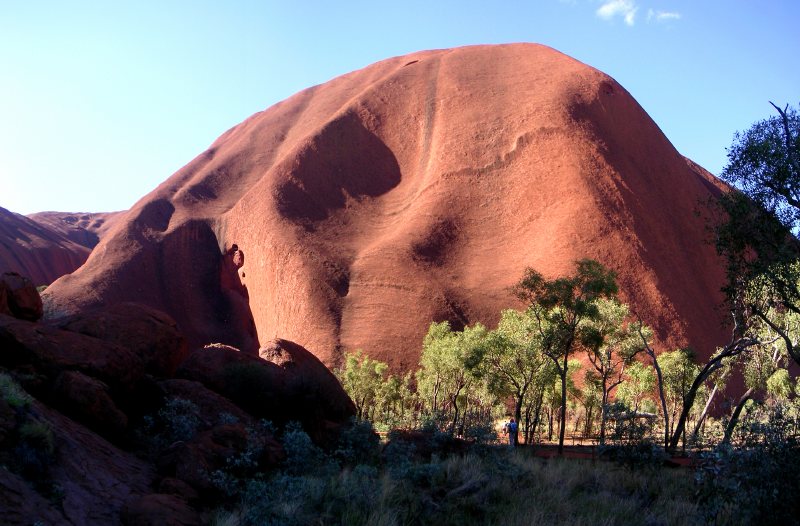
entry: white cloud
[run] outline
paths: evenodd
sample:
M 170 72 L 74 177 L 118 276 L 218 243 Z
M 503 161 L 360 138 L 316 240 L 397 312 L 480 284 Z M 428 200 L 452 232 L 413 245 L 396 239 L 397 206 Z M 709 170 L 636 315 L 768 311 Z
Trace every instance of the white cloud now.
M 657 22 L 665 22 L 673 20 L 678 20 L 681 18 L 681 14 L 677 12 L 657 11 L 649 8 L 647 16 L 647 21 L 649 22 L 653 20 Z
M 633 0 L 608 0 L 596 10 L 596 15 L 606 20 L 610 20 L 616 16 L 621 16 L 627 25 L 634 26 L 636 13 L 638 9 Z

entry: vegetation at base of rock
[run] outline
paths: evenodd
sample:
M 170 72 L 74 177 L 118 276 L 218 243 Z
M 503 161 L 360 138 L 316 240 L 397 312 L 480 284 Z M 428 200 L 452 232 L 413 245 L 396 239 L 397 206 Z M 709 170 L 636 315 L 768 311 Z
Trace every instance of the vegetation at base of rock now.
M 9 375 L 5 373 L 0 373 L 0 397 L 13 408 L 21 410 L 28 408 L 33 398 Z
M 0 466 L 4 466 L 28 480 L 42 495 L 58 501 L 58 491 L 51 482 L 49 471 L 56 459 L 56 445 L 52 427 L 33 408 L 33 398 L 8 373 L 0 373 L 0 399 L 11 411 L 7 414 L 0 414 Z
M 690 474 L 682 471 L 672 471 L 655 476 L 649 473 L 616 470 L 589 461 L 533 458 L 527 451 L 493 448 L 482 452 L 450 456 L 434 453 L 428 461 L 412 461 L 409 456 L 385 454 L 381 465 L 362 464 L 333 473 L 307 472 L 293 475 L 283 472 L 248 484 L 239 506 L 232 510 L 218 512 L 216 524 L 240 525 L 377 524 L 397 525 L 526 524 L 653 524 L 687 525 L 703 524 L 702 516 L 693 499 L 694 484 Z

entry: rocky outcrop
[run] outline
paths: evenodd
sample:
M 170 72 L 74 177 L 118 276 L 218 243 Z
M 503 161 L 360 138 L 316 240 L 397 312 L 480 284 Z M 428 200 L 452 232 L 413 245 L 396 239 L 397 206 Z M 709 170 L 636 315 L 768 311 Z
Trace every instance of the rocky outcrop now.
M 297 344 L 283 340 L 278 340 L 261 352 L 270 360 L 243 353 L 232 347 L 219 344 L 206 346 L 191 353 L 175 373 L 179 377 L 196 381 L 226 397 L 250 413 L 280 424 L 295 420 L 303 423 L 312 433 L 324 426 L 324 422 L 346 423 L 355 413 L 355 407 L 337 380 L 317 358 Z
M 35 221 L 0 207 L 0 272 L 16 272 L 29 277 L 36 286 L 48 285 L 62 275 L 72 272 L 85 262 L 91 250 L 83 245 L 74 242 L 59 233 Z
M 0 314 L 5 314 L 17 318 L 30 321 L 35 321 L 41 318 L 43 314 L 42 300 L 37 290 L 31 280 L 15 272 L 5 272 L 0 277 Z
M 542 45 L 517 44 L 428 51 L 385 60 L 302 92 L 250 118 L 222 135 L 211 147 L 146 196 L 102 240 L 83 268 L 52 285 L 44 294 L 48 316 L 61 316 L 90 307 L 135 300 L 171 314 L 183 330 L 192 348 L 219 341 L 254 355 L 260 344 L 278 336 L 299 343 L 331 367 L 344 352 L 360 349 L 398 369 L 416 368 L 423 337 L 431 321 L 449 320 L 456 328 L 479 321 L 492 327 L 504 308 L 521 306 L 509 291 L 528 265 L 550 278 L 573 271 L 575 259 L 590 257 L 617 271 L 623 300 L 654 330 L 659 349 L 690 345 L 703 356 L 725 339 L 718 307 L 723 270 L 712 245 L 706 244 L 707 224 L 697 209 L 722 190 L 716 180 L 686 162 L 629 93 L 609 76 Z M 239 269 L 233 245 L 248 255 Z
M 126 526 L 199 526 L 203 523 L 199 514 L 188 505 L 186 501 L 174 495 L 166 494 L 151 494 L 131 500 L 124 508 L 122 515 L 122 524 Z
M 64 330 L 82 334 L 123 347 L 131 351 L 143 362 L 146 372 L 159 377 L 171 377 L 178 365 L 188 355 L 188 347 L 174 320 L 164 313 L 140 304 L 128 303 L 119 303 L 106 308 L 78 314 L 59 321 L 58 327 Z
M 51 230 L 58 233 L 75 243 L 91 250 L 97 245 L 102 237 L 108 232 L 115 222 L 125 212 L 83 213 L 74 213 L 49 211 L 30 214 L 26 217 Z

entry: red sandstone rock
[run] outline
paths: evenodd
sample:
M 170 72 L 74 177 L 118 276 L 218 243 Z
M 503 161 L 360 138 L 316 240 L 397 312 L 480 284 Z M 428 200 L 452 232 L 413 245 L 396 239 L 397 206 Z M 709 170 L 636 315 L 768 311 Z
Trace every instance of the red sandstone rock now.
M 0 308 L 0 313 L 9 314 L 17 318 L 31 321 L 35 321 L 41 318 L 43 313 L 42 300 L 36 288 L 31 280 L 15 272 L 7 272 L 0 275 L 0 287 L 3 291 L 0 295 L 3 304 Z
M 90 249 L 66 238 L 61 233 L 35 221 L 2 208 L 0 208 L 0 249 L 0 272 L 10 271 L 19 273 L 30 277 L 36 286 L 49 284 L 59 277 L 75 270 L 87 259 Z
M 202 523 L 200 515 L 189 506 L 186 501 L 174 495 L 166 494 L 149 494 L 132 500 L 126 504 L 122 512 L 122 523 L 126 526 L 200 526 Z
M 628 92 L 609 76 L 542 45 L 515 44 L 428 51 L 389 59 L 306 90 L 250 118 L 222 135 L 212 146 L 145 197 L 105 236 L 81 270 L 54 283 L 43 295 L 53 317 L 127 300 L 145 303 L 173 315 L 193 347 L 218 340 L 255 353 L 259 342 L 279 335 L 305 346 L 329 366 L 338 362 L 342 352 L 360 349 L 400 370 L 416 367 L 423 337 L 431 321 L 495 324 L 503 308 L 521 306 L 508 291 L 530 265 L 550 278 L 572 272 L 576 258 L 591 257 L 618 271 L 622 297 L 644 321 L 654 327 L 658 345 L 666 349 L 689 344 L 706 356 L 725 338 L 718 309 L 723 270 L 712 246 L 706 243 L 706 222 L 694 212 L 720 190 L 718 183 L 687 163 Z M 248 255 L 244 267 L 246 296 L 221 284 L 227 248 L 235 244 Z
M 282 365 L 240 352 L 234 348 L 220 344 L 210 345 L 191 353 L 175 373 L 178 377 L 198 381 L 229 399 L 253 415 L 281 424 L 293 420 L 302 422 L 308 431 L 312 432 L 326 420 L 339 423 L 347 422 L 355 413 L 354 406 L 338 382 L 319 360 L 297 344 L 283 340 L 279 340 L 263 353 L 278 361 Z
M 161 377 L 170 377 L 188 353 L 187 345 L 174 320 L 167 315 L 144 305 L 129 303 L 121 303 L 105 308 L 73 316 L 59 323 L 59 327 L 66 330 L 87 335 L 128 349 L 141 358 L 148 373 Z
M 287 394 L 304 414 L 298 416 L 298 420 L 316 421 L 325 419 L 341 423 L 355 414 L 355 407 L 352 401 L 344 392 L 337 378 L 310 352 L 296 343 L 281 339 L 275 339 L 259 350 L 260 357 L 281 367 L 285 375 L 285 387 Z M 306 403 L 299 402 L 306 399 Z
M 53 391 L 57 405 L 69 415 L 90 428 L 105 436 L 118 437 L 124 432 L 128 424 L 128 418 L 115 404 L 110 394 L 108 386 L 102 382 L 77 371 L 63 371 L 57 378 L 54 384 Z
M 132 496 L 149 493 L 155 474 L 151 466 L 127 452 L 121 450 L 88 429 L 37 402 L 33 402 L 32 410 L 52 428 L 55 439 L 55 463 L 48 470 L 49 480 L 60 489 L 64 497 L 59 506 L 51 506 L 46 499 L 36 498 L 38 494 L 32 491 L 20 495 L 20 484 L 8 489 L 3 480 L 6 470 L 0 470 L 0 519 L 3 524 L 31 524 L 39 520 L 46 524 L 97 525 L 107 525 L 118 524 L 122 507 Z M 14 517 L 24 517 L 25 521 L 15 522 Z M 23 487 L 31 488 L 28 483 L 19 480 Z
M 199 494 L 190 486 L 181 480 L 174 478 L 168 477 L 161 480 L 158 487 L 159 494 L 168 494 L 177 496 L 188 502 L 196 502 L 199 498 Z
M 144 374 L 144 365 L 141 359 L 133 352 L 123 347 L 102 341 L 96 338 L 40 324 L 36 324 L 0 315 L 0 365 L 11 367 L 19 367 L 30 366 L 53 380 L 63 370 L 76 370 L 103 381 L 110 386 L 124 392 L 130 390 Z
M 123 212 L 85 213 L 51 212 L 53 211 L 33 213 L 26 217 L 30 219 L 52 231 L 59 233 L 71 241 L 92 250 L 99 241 L 111 228 L 115 224 L 115 220 L 123 214 Z
M 246 450 L 249 441 L 252 445 L 258 444 L 263 452 L 259 458 L 252 459 L 258 463 L 262 470 L 274 469 L 285 456 L 282 446 L 270 435 L 257 433 L 247 429 L 241 424 L 224 424 L 200 433 L 190 441 L 176 443 L 170 446 L 159 461 L 159 470 L 184 482 L 201 493 L 212 494 L 216 491 L 211 478 L 212 472 L 226 467 L 230 459 Z

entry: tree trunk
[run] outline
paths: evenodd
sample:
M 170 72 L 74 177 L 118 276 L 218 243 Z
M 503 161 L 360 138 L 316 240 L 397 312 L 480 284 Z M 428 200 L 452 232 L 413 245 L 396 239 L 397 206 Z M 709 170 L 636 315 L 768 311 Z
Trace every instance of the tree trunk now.
M 524 395 L 519 395 L 516 400 L 515 407 L 515 420 L 517 424 L 517 428 L 514 432 L 513 439 L 513 445 L 516 446 L 519 444 L 518 437 L 519 431 L 519 427 L 521 423 L 521 416 L 523 399 Z
M 605 444 L 606 433 L 607 419 L 608 395 L 609 396 L 604 387 L 602 403 L 601 410 L 601 423 L 599 441 L 600 445 Z
M 653 365 L 656 371 L 659 396 L 664 417 L 664 425 L 665 429 L 664 434 L 664 443 L 665 451 L 668 451 L 670 447 L 669 436 L 670 438 L 670 424 L 663 384 L 663 377 L 661 369 L 654 351 L 650 348 L 647 353 L 650 354 Z
M 563 456 L 563 452 L 566 426 L 567 386 L 568 364 L 568 357 L 569 353 L 565 351 L 564 356 L 563 368 L 561 372 L 561 396 L 560 421 L 558 451 L 558 456 Z
M 531 432 L 531 443 L 535 442 L 536 433 L 538 426 L 540 422 L 541 410 L 543 404 L 544 398 L 544 390 L 538 398 L 536 409 L 534 415 L 534 420 Z
M 726 427 L 722 441 L 723 444 L 729 444 L 742 411 L 745 405 L 752 397 L 754 393 L 754 388 L 749 388 L 740 398 L 736 406 Z

